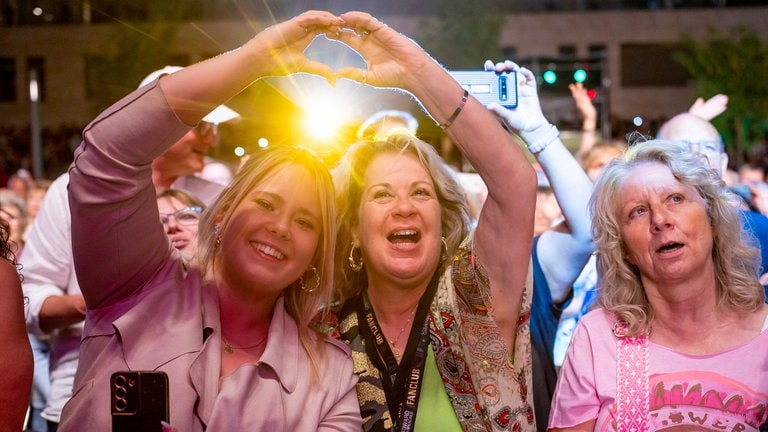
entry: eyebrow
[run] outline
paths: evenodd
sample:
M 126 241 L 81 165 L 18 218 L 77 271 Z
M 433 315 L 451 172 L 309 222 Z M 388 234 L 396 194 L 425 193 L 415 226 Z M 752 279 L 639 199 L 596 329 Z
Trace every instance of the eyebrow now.
M 272 200 L 280 203 L 281 204 L 285 204 L 286 200 L 280 195 L 272 192 L 261 190 L 257 190 L 253 192 L 252 198 L 257 198 L 263 196 L 267 196 Z M 320 215 L 315 214 L 306 207 L 299 207 L 298 213 L 309 216 L 318 220 L 320 220 Z

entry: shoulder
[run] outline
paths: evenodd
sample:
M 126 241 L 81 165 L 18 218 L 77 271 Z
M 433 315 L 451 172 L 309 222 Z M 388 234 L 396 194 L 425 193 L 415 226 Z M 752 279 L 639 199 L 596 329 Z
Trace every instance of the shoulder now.
M 10 262 L 0 258 L 0 296 L 2 307 L 3 309 L 8 310 L 7 308 L 16 306 L 16 300 L 23 297 L 21 285 L 21 280 L 17 268 Z M 4 316 L 4 314 L 0 314 L 0 316 Z
M 0 279 L 2 282 L 0 285 L 7 287 L 3 289 L 7 289 L 20 284 L 20 280 L 18 271 L 16 267 L 10 262 L 4 259 L 0 259 Z
M 602 308 L 597 308 L 592 310 L 583 316 L 579 321 L 578 326 L 582 327 L 591 333 L 594 332 L 601 332 L 605 330 L 609 331 L 611 335 L 615 317 L 614 314 Z
M 323 340 L 329 352 L 333 355 L 340 356 L 346 358 L 351 358 L 351 350 L 347 344 L 337 339 L 331 337 L 319 335 Z

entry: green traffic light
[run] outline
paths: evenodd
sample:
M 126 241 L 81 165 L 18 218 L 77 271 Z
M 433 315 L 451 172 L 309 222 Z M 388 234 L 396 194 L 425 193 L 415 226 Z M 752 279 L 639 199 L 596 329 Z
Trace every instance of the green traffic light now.
M 573 77 L 575 81 L 575 82 L 582 83 L 586 80 L 587 76 L 586 70 L 582 69 L 578 69 L 574 71 Z
M 543 77 L 544 81 L 548 84 L 554 84 L 557 80 L 557 74 L 552 70 L 548 70 L 543 73 Z

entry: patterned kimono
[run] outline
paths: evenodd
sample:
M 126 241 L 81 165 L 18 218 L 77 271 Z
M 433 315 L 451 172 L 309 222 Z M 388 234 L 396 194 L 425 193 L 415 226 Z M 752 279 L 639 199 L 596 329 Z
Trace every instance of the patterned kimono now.
M 526 283 L 518 324 L 514 352 L 508 353 L 501 334 L 492 317 L 493 311 L 488 278 L 484 269 L 477 261 L 474 252 L 473 233 L 463 241 L 452 263 L 440 278 L 436 293 L 431 303 L 429 317 L 429 336 L 439 372 L 456 415 L 464 431 L 535 431 L 532 400 L 530 392 L 532 372 L 529 319 L 532 293 L 532 280 L 530 274 Z M 357 312 L 363 295 L 358 295 L 345 303 L 340 314 L 339 329 L 341 338 L 352 348 L 355 371 L 360 377 L 356 388 L 364 422 L 363 431 L 392 431 L 394 426 L 393 415 L 389 410 L 382 384 L 382 373 L 369 358 L 359 329 Z

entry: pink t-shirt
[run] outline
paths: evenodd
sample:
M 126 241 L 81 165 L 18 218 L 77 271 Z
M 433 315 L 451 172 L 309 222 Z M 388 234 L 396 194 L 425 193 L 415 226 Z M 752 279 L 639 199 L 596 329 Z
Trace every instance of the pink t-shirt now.
M 718 354 L 701 356 L 687 355 L 657 344 L 649 343 L 649 430 L 724 431 L 758 431 L 761 424 L 766 420 L 768 403 L 768 319 L 760 335 L 744 345 Z M 549 423 L 550 428 L 571 427 L 596 418 L 595 431 L 615 431 L 616 361 L 616 340 L 612 332 L 613 316 L 600 308 L 580 319 L 569 346 L 554 396 Z

